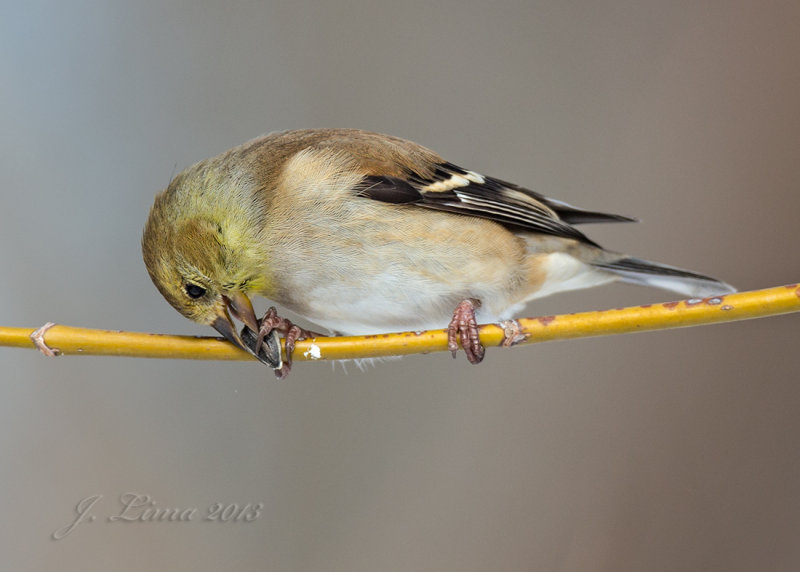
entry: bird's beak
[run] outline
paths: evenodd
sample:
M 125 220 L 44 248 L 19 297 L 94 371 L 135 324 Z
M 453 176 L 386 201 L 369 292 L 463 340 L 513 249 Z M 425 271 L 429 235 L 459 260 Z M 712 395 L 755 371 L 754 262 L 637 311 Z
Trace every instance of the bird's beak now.
M 258 355 L 254 351 L 255 340 L 260 328 L 252 305 L 248 297 L 243 292 L 233 292 L 222 296 L 225 305 L 210 326 L 215 329 L 225 338 L 237 347 L 246 351 L 263 363 L 274 369 L 280 368 L 282 364 L 279 339 L 276 330 L 265 340 Z M 253 341 L 252 345 L 245 343 L 237 332 L 231 315 L 242 322 L 252 333 L 247 335 L 249 341 Z
M 211 324 L 213 328 L 217 330 L 226 339 L 236 346 L 242 349 L 247 349 L 237 332 L 232 319 L 230 316 L 226 307 L 222 312 Z
M 247 296 L 241 292 L 237 291 L 222 296 L 227 308 L 233 316 L 242 322 L 254 332 L 258 332 L 259 327 L 255 313 L 251 302 Z

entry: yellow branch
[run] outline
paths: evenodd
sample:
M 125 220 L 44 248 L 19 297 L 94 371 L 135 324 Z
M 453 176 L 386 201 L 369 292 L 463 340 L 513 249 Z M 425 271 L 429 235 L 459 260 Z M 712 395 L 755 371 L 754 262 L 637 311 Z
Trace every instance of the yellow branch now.
M 523 319 L 481 326 L 481 341 L 486 346 L 507 346 L 584 337 L 639 332 L 750 319 L 800 311 L 800 284 L 790 285 L 717 297 L 598 311 Z M 37 329 L 0 327 L 0 346 L 38 348 L 47 354 L 48 347 L 63 355 L 104 355 L 155 358 L 224 360 L 250 360 L 252 356 L 219 338 L 180 336 L 77 328 L 61 325 L 54 325 Z M 377 357 L 443 351 L 447 350 L 447 335 L 445 330 L 423 331 L 352 337 L 324 337 L 297 342 L 293 360 L 324 359 L 329 360 Z M 33 342 L 38 333 L 39 344 Z

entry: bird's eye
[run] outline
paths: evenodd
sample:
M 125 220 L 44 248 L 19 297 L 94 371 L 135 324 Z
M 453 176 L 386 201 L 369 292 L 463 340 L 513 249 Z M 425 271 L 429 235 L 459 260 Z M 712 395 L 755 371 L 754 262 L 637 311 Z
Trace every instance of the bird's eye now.
M 198 299 L 206 294 L 206 289 L 196 284 L 188 283 L 184 286 L 186 294 L 191 298 Z

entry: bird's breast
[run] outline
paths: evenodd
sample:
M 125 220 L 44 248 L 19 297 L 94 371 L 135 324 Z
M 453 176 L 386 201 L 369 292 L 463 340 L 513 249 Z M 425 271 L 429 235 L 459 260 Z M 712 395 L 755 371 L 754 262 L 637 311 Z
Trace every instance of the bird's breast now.
M 370 213 L 313 213 L 294 221 L 274 236 L 284 235 L 273 244 L 271 258 L 280 257 L 280 265 L 270 263 L 271 274 L 267 282 L 274 286 L 265 295 L 314 322 L 341 333 L 363 334 L 402 330 L 415 330 L 446 327 L 457 304 L 465 298 L 477 298 L 483 302 L 482 313 L 486 320 L 501 315 L 525 298 L 530 274 L 525 263 L 527 255 L 525 241 L 492 221 L 407 206 L 387 205 L 364 199 L 362 208 L 372 209 Z

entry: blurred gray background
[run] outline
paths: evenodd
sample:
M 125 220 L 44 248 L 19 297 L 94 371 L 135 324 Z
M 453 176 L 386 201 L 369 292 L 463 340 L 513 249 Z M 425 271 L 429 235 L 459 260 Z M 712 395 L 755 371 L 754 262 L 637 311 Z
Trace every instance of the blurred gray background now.
M 800 356 L 797 349 L 798 315 L 726 325 L 490 351 L 479 368 L 443 354 L 414 356 L 361 371 L 325 363 L 299 364 L 285 383 L 257 364 L 75 357 L 50 360 L 31 350 L 0 348 L 0 553 L 6 570 L 401 570 L 796 570 L 800 565 Z M 0 234 L 0 325 L 34 327 L 49 321 L 84 327 L 211 335 L 170 309 L 149 281 L 140 256 L 140 232 L 153 197 L 179 169 L 265 132 L 300 127 L 359 127 L 414 139 L 468 168 L 516 182 L 581 206 L 638 216 L 642 224 L 586 227 L 592 237 L 611 248 L 704 272 L 751 290 L 800 280 L 796 234 L 800 179 L 800 6 L 796 1 L 402 2 L 61 2 L 5 2 L 0 27 Z M 527 308 L 527 316 L 670 300 L 673 294 L 616 285 L 547 299 Z M 192 522 L 109 522 L 128 491 L 149 495 L 157 508 L 198 508 Z M 261 502 L 264 507 L 255 522 L 203 522 L 208 506 Z M 78 501 L 97 495 L 91 515 L 59 542 L 50 535 L 73 521 Z

